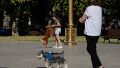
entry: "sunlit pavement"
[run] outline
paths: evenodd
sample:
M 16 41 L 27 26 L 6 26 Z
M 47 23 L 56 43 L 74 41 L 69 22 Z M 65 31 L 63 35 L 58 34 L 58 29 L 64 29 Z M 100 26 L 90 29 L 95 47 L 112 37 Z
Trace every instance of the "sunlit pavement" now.
M 53 47 L 55 43 L 54 42 L 50 42 L 49 45 L 50 48 L 43 48 L 43 45 L 42 47 L 41 42 L 37 41 L 0 41 L 0 68 L 45 68 L 44 59 L 38 59 L 36 58 L 36 54 L 37 52 L 42 50 L 46 51 L 59 52 L 64 51 L 65 59 L 67 60 L 68 64 L 68 68 L 92 68 L 92 66 L 91 62 L 90 57 L 86 50 L 86 44 L 85 42 L 81 42 L 77 44 L 77 46 L 70 47 L 66 45 L 65 46 L 62 42 L 63 48 L 64 49 L 55 49 L 51 48 Z M 106 68 L 120 68 L 120 44 L 110 43 L 112 44 L 108 43 L 98 43 L 97 47 L 98 53 L 99 56 L 102 63 L 105 67 Z

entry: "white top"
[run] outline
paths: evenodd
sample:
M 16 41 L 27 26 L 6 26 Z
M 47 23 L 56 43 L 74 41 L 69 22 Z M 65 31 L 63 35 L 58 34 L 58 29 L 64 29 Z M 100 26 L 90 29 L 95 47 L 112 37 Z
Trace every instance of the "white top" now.
M 93 6 L 88 6 L 85 11 L 84 14 L 87 15 L 88 18 L 85 20 L 85 29 L 84 34 L 91 36 L 99 36 L 101 33 L 102 19 L 102 8 L 101 7 L 92 5 Z

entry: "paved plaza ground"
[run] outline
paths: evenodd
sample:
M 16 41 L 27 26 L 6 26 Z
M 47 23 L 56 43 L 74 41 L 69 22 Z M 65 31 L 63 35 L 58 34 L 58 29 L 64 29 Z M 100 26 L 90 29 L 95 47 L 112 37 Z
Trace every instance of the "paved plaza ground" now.
M 51 48 L 55 44 L 54 42 L 50 42 L 49 44 L 50 48 L 44 48 L 42 47 L 41 42 L 37 41 L 0 41 L 0 68 L 45 68 L 44 61 L 44 59 L 37 59 L 36 57 L 36 53 L 41 50 L 48 51 L 59 52 L 64 51 L 65 59 L 67 60 L 68 64 L 68 68 L 92 68 L 92 64 L 91 63 L 90 57 L 86 50 L 86 43 L 84 42 L 80 42 L 76 45 L 78 46 L 70 47 L 68 46 L 63 44 L 63 49 L 55 49 Z M 112 43 L 104 43 L 100 42 L 102 43 L 98 43 L 97 47 L 98 51 L 98 54 L 101 60 L 101 61 L 105 67 L 106 68 L 120 68 L 120 44 Z

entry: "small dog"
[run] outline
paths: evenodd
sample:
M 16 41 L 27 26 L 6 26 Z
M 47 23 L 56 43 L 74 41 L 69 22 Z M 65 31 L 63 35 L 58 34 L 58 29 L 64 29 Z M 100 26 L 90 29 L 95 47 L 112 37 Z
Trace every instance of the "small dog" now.
M 36 57 L 39 59 L 44 58 L 45 60 L 45 64 L 46 68 L 51 68 L 54 63 L 58 63 L 57 64 L 56 68 L 68 68 L 67 65 L 67 63 L 65 59 L 64 58 L 64 52 L 60 53 L 46 52 L 45 53 L 42 49 L 42 51 L 38 52 Z

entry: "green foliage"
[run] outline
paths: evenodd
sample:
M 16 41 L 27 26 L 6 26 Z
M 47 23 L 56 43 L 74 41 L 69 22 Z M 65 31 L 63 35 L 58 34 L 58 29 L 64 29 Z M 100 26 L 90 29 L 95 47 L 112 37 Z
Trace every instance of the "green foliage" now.
M 65 15 L 68 9 L 68 5 L 67 7 L 68 3 L 67 0 L 49 0 L 50 4 L 51 6 L 52 4 L 52 11 L 56 11 L 54 12 L 58 11 L 62 14 L 64 15 L 64 13 Z
M 104 15 L 111 16 L 113 17 L 111 18 L 115 18 L 120 19 L 120 12 L 119 14 L 120 10 L 119 8 L 120 6 L 120 0 L 101 0 L 102 4 L 102 8 L 105 9 L 103 11 Z M 58 12 L 60 12 L 58 13 L 63 15 L 68 13 L 68 0 L 49 0 L 52 6 L 52 10 Z M 76 16 L 83 14 L 85 8 L 88 4 L 88 0 L 73 0 L 74 4 L 73 2 L 73 9 L 74 15 L 78 15 Z
M 74 10 L 76 14 L 77 15 L 81 15 L 83 13 L 88 1 L 89 0 L 75 0 L 73 6 L 74 4 Z
M 33 24 L 38 24 L 43 26 L 41 27 L 44 27 L 43 24 L 45 25 L 44 21 L 50 11 L 55 11 L 58 15 L 63 16 L 60 18 L 64 18 L 65 23 L 65 25 L 67 21 L 66 21 L 68 17 L 67 18 L 68 14 L 68 1 L 70 0 L 0 0 L 0 23 L 2 23 L 2 22 L 4 18 L 4 11 L 6 11 L 6 13 L 9 17 L 10 15 L 10 27 L 12 27 L 12 24 L 15 20 L 15 18 L 18 18 L 19 22 L 22 22 L 24 25 L 23 25 L 20 27 L 24 26 L 29 21 L 25 19 L 29 18 L 27 17 L 31 18 L 32 25 Z M 105 19 L 107 18 L 111 20 L 114 18 L 115 19 L 119 19 L 120 21 L 120 8 L 119 10 L 120 4 L 120 0 L 100 0 L 102 1 L 103 15 L 105 18 Z M 88 4 L 88 1 L 90 0 L 73 0 L 73 8 L 74 20 L 74 24 L 76 25 L 78 21 L 78 17 L 82 15 L 85 9 Z M 1 28 L 2 26 L 0 24 L 0 26 Z M 24 22 L 23 20 L 24 18 Z M 27 28 L 26 26 L 25 28 Z M 25 30 L 24 28 L 23 30 Z
M 17 2 L 21 3 L 27 1 L 32 1 L 30 0 L 10 0 L 10 2 L 15 4 Z
M 54 11 L 58 11 L 63 15 L 67 13 L 68 13 L 68 0 L 50 0 L 48 1 L 52 3 L 50 4 L 53 5 L 52 11 L 53 10 Z M 88 0 L 74 0 L 73 3 L 74 1 L 73 6 L 73 10 L 75 15 L 81 15 L 79 14 L 83 13 L 84 10 L 83 10 L 87 4 Z
M 34 15 L 35 12 L 34 11 L 38 12 L 37 11 L 39 10 L 35 10 L 33 9 L 38 9 L 42 8 L 37 6 L 41 6 L 37 4 L 43 4 L 38 2 L 42 2 L 44 1 L 46 0 L 4 0 L 0 0 L 0 12 L 3 11 L 7 11 L 7 13 L 11 16 L 16 17 L 24 13 L 28 13 L 28 15 L 31 15 L 32 11 Z M 120 0 L 101 0 L 102 2 L 103 12 L 103 16 L 108 17 L 110 17 L 120 19 L 120 8 L 119 10 L 120 4 Z M 48 1 L 49 3 L 50 4 L 46 3 L 47 6 L 48 4 L 50 8 L 46 11 L 52 11 L 52 10 L 56 12 L 58 12 L 56 13 L 63 16 L 68 14 L 68 0 L 47 0 L 46 1 Z M 88 0 L 73 0 L 73 11 L 75 16 L 78 16 L 83 14 L 84 10 L 88 4 Z
M 103 11 L 105 15 L 106 15 L 111 18 L 116 18 L 120 20 L 120 12 L 119 14 L 120 10 L 119 8 L 120 6 L 120 0 L 106 0 L 102 1 L 102 7 L 105 9 Z
M 8 5 L 10 9 L 11 8 L 16 8 L 16 11 L 20 11 L 17 9 L 20 9 L 20 6 L 22 10 L 23 8 L 23 11 L 31 11 L 31 8 L 35 7 L 36 3 L 37 5 L 38 0 L 0 0 L 0 9 L 5 10 L 3 9 L 8 7 L 5 5 Z M 65 15 L 67 12 L 68 14 L 68 0 L 48 0 L 50 4 L 51 7 L 52 5 L 52 9 L 51 10 L 60 12 L 60 14 Z M 119 7 L 120 1 L 118 0 L 100 0 L 102 1 L 102 5 L 104 9 L 105 7 L 106 11 L 110 11 L 110 14 L 115 14 L 119 12 L 117 12 L 120 6 Z M 75 15 L 79 15 L 84 12 L 84 10 L 88 3 L 88 0 L 73 0 L 74 4 L 73 2 L 73 10 Z M 24 4 L 26 4 L 26 6 L 21 6 Z M 29 5 L 28 2 L 31 2 Z

